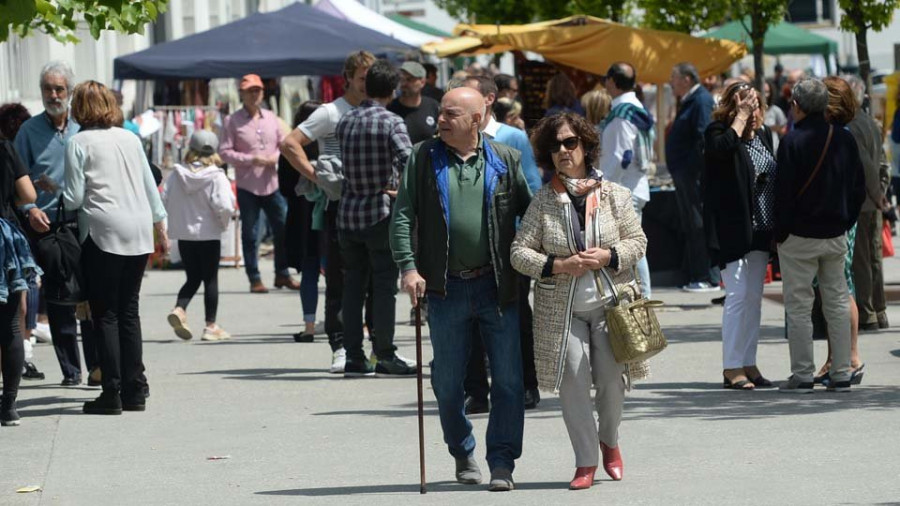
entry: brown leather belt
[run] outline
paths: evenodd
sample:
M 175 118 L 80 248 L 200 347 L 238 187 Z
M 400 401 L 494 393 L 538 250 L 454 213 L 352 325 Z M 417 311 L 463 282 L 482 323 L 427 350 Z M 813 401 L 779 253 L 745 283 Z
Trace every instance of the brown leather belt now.
M 489 263 L 488 265 L 477 268 L 460 271 L 448 271 L 448 276 L 454 278 L 466 280 L 474 279 L 485 275 L 493 273 L 493 266 Z

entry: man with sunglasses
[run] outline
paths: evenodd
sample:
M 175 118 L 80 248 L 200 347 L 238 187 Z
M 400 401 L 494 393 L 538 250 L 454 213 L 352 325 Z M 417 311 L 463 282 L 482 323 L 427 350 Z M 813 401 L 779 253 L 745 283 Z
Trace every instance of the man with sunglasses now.
M 278 190 L 277 165 L 280 154 L 279 145 L 285 136 L 276 114 L 262 108 L 264 89 L 261 78 L 256 73 L 243 76 L 239 86 L 242 108 L 231 115 L 225 121 L 219 153 L 223 160 L 235 167 L 238 204 L 241 212 L 241 232 L 245 269 L 252 293 L 267 293 L 268 289 L 261 280 L 258 264 L 258 238 L 257 227 L 261 211 L 265 214 L 274 232 L 275 271 L 274 288 L 284 287 L 293 290 L 299 290 L 299 283 L 290 276 L 284 238 L 287 207 L 287 202 Z
M 481 473 L 474 457 L 475 441 L 471 424 L 464 414 L 465 394 L 463 384 L 472 338 L 471 327 L 477 323 L 492 367 L 492 403 L 486 442 L 491 478 L 490 489 L 496 491 L 512 490 L 514 462 L 521 454 L 524 418 L 524 396 L 518 310 L 518 275 L 510 265 L 510 248 L 516 232 L 516 223 L 530 204 L 531 194 L 523 174 L 519 152 L 490 140 L 481 134 L 480 127 L 486 112 L 484 97 L 474 89 L 463 87 L 445 93 L 438 121 L 439 137 L 415 145 L 401 179 L 390 228 L 391 249 L 402 274 L 402 287 L 417 305 L 421 297 L 428 296 L 428 319 L 433 350 L 432 381 L 445 441 L 456 462 L 456 478 L 459 483 L 474 484 L 481 482 Z M 414 229 L 418 248 L 412 250 Z

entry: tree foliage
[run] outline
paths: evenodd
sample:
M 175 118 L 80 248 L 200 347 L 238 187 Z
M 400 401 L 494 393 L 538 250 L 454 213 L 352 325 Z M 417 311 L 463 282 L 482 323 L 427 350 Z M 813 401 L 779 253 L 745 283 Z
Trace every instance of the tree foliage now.
M 749 0 L 741 1 L 732 1 L 732 14 L 736 19 L 741 19 L 745 29 L 748 33 L 753 44 L 755 87 L 762 96 L 763 92 L 764 69 L 763 65 L 764 45 L 765 34 L 770 26 L 777 24 L 784 19 L 789 4 L 789 0 Z M 749 19 L 749 25 L 745 20 Z
M 146 24 L 156 19 L 158 14 L 165 11 L 168 0 L 0 0 L 0 42 L 7 40 L 10 34 L 14 33 L 25 36 L 35 31 L 42 31 L 62 42 L 78 42 L 75 31 L 83 21 L 93 38 L 98 39 L 102 30 L 113 30 L 124 33 L 142 33 Z
M 867 40 L 868 29 L 879 32 L 891 23 L 894 11 L 900 8 L 900 0 L 839 0 L 839 5 L 844 11 L 840 23 L 841 30 L 856 34 L 856 40 L 860 74 L 868 90 L 871 85 L 870 80 L 871 65 L 869 59 Z
M 620 22 L 625 18 L 629 8 L 634 6 L 636 0 L 569 0 L 557 1 L 535 0 L 435 0 L 435 3 L 453 16 L 479 24 L 509 24 L 530 23 L 535 21 L 556 19 L 579 14 L 589 15 Z
M 638 0 L 638 4 L 644 11 L 643 26 L 649 28 L 687 33 L 707 30 L 724 22 L 727 18 L 731 1 L 723 0 Z

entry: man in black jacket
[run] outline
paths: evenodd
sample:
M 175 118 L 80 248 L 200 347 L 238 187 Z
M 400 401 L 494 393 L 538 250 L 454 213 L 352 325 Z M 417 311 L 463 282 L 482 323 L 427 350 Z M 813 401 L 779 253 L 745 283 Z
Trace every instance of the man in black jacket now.
M 847 245 L 846 233 L 856 223 L 865 195 L 864 172 L 856 143 L 848 130 L 828 123 L 824 116 L 828 98 L 826 86 L 820 80 L 808 79 L 798 83 L 793 89 L 791 108 L 796 127 L 781 141 L 777 156 L 775 234 L 781 266 L 792 375 L 779 389 L 786 393 L 812 393 L 814 370 L 811 313 L 813 305 L 813 280 L 817 277 L 823 301 L 823 309 L 828 326 L 832 352 L 831 383 L 827 389 L 834 391 L 848 391 L 850 371 L 850 313 L 848 285 L 843 271 Z

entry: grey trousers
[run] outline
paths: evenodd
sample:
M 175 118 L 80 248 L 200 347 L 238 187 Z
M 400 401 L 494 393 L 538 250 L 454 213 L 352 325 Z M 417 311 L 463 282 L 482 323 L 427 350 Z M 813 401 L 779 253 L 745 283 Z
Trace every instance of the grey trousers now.
M 864 211 L 859 214 L 852 267 L 853 277 L 856 288 L 856 300 L 859 311 L 859 324 L 873 324 L 878 322 L 878 316 L 884 314 L 886 308 L 882 264 L 882 218 L 881 211 Z
M 850 375 L 850 320 L 849 291 L 844 271 L 844 258 L 847 252 L 847 240 L 844 235 L 829 239 L 814 239 L 790 235 L 784 242 L 777 245 L 783 281 L 783 290 L 792 374 L 804 382 L 812 382 L 815 371 L 812 334 L 813 330 L 811 315 L 814 301 L 813 280 L 818 277 L 824 315 L 828 325 L 832 356 L 831 378 L 835 381 L 847 381 Z
M 563 375 L 559 394 L 563 417 L 576 458 L 576 467 L 597 466 L 599 461 L 599 442 L 615 448 L 618 444 L 618 429 L 622 416 L 625 393 L 624 366 L 615 362 L 608 338 L 605 308 L 601 307 L 592 311 L 583 313 L 577 312 L 572 315 Z M 593 403 L 591 397 L 592 384 L 596 391 Z M 598 420 L 594 414 L 596 409 Z

